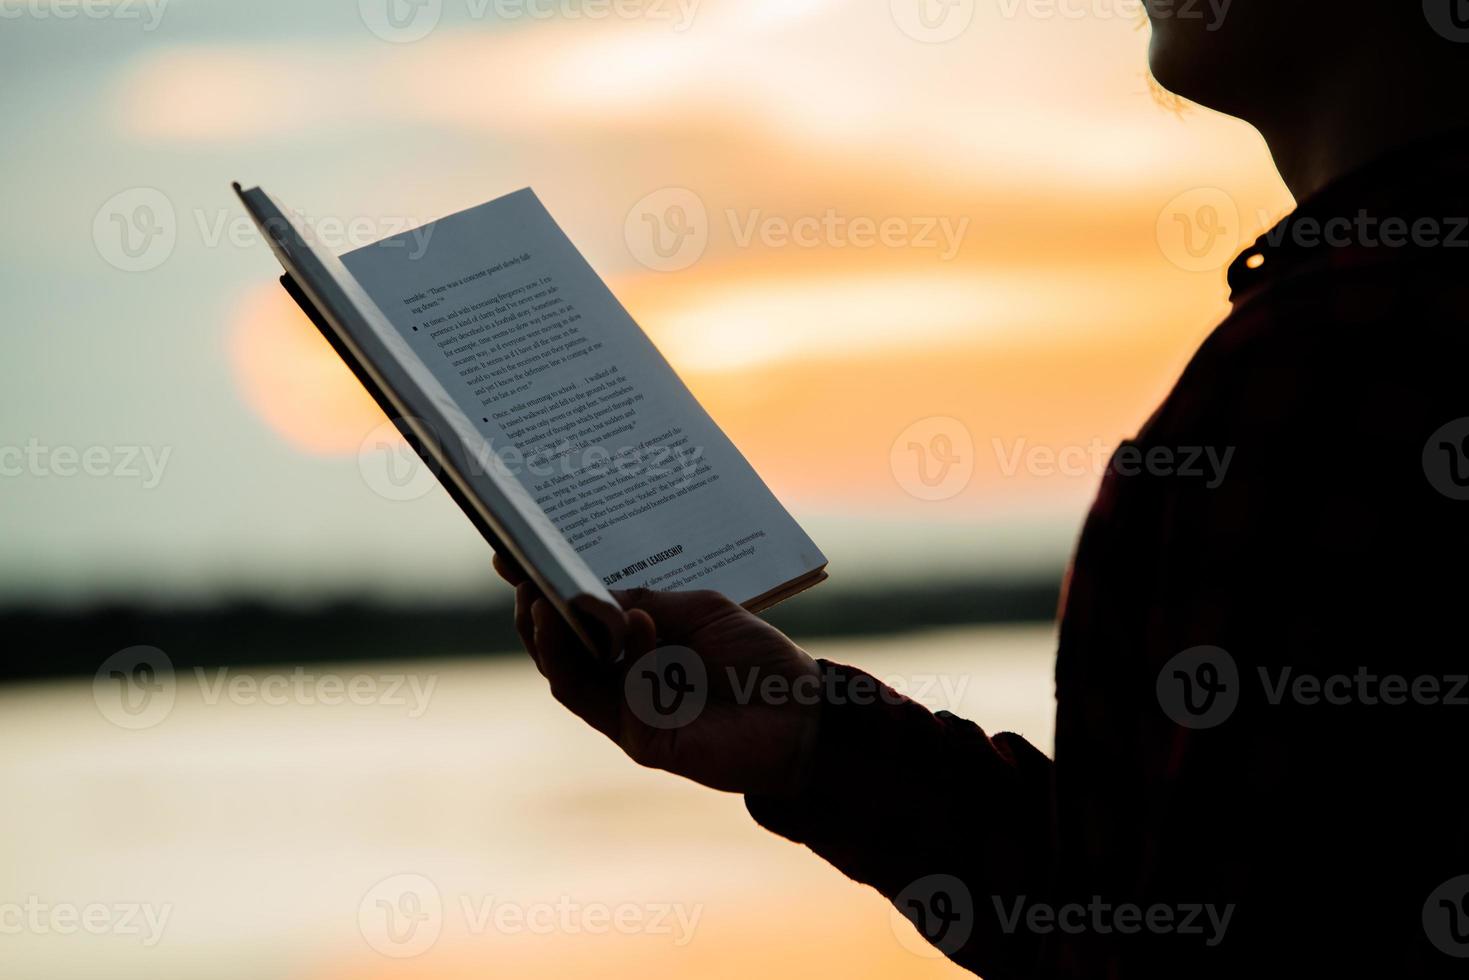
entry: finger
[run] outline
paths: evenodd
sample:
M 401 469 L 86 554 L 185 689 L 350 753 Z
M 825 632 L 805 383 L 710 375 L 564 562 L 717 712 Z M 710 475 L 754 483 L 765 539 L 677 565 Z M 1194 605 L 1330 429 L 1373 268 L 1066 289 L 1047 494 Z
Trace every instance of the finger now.
M 528 581 L 528 577 L 515 560 L 497 551 L 493 553 L 492 564 L 496 572 L 507 582 L 513 586 L 518 586 L 522 583 Z
M 534 626 L 532 612 L 533 603 L 541 596 L 532 584 L 526 582 L 516 586 L 514 620 L 516 632 L 526 650 L 540 665 L 534 637 Z
M 654 649 L 657 644 L 657 624 L 649 613 L 641 609 L 633 609 L 628 614 L 628 628 L 625 644 L 626 655 L 625 660 L 631 661 Z
M 718 592 L 705 590 L 697 591 L 673 592 L 642 589 L 615 591 L 614 596 L 624 608 L 630 612 L 637 610 L 644 612 L 660 627 L 665 640 L 691 633 L 715 620 L 727 615 L 743 613 L 743 608 Z
M 545 598 L 537 598 L 532 605 L 533 639 L 538 665 L 549 682 L 554 698 L 605 735 L 615 738 L 622 694 L 622 678 L 619 672 L 608 669 L 592 657 L 558 611 Z

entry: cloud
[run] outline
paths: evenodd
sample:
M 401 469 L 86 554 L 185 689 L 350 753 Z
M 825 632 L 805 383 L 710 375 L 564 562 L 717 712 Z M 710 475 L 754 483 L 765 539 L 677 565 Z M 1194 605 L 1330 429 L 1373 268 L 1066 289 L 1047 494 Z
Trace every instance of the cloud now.
M 311 44 L 197 44 L 154 50 L 129 66 L 115 87 L 115 116 L 130 136 L 149 142 L 247 145 L 265 139 L 330 140 L 355 131 L 389 134 L 406 125 L 555 145 L 591 132 L 625 134 L 627 139 L 684 138 L 701 131 L 738 132 L 754 147 L 763 142 L 804 147 L 828 160 L 872 154 L 922 159 L 921 168 L 952 173 L 1011 175 L 1023 168 L 1036 180 L 1126 184 L 1239 143 L 1237 125 L 1209 115 L 1194 122 L 1189 143 L 1178 139 L 1178 121 L 1153 103 L 1143 77 L 1144 36 L 1122 20 L 1041 21 L 985 6 L 968 32 L 948 45 L 920 44 L 899 31 L 884 4 L 850 4 L 825 0 L 693 3 L 686 30 L 673 0 L 649 6 L 668 16 L 590 20 L 586 16 L 444 25 L 417 44 L 388 45 L 367 33 Z

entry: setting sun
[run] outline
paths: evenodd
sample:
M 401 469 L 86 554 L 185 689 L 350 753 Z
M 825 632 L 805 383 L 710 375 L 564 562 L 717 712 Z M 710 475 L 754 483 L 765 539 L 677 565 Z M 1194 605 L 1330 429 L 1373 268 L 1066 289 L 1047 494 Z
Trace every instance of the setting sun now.
M 261 420 L 296 449 L 317 454 L 355 454 L 364 438 L 381 424 L 384 415 L 305 315 L 279 285 L 272 282 L 247 292 L 239 303 L 228 334 L 229 357 L 240 394 Z

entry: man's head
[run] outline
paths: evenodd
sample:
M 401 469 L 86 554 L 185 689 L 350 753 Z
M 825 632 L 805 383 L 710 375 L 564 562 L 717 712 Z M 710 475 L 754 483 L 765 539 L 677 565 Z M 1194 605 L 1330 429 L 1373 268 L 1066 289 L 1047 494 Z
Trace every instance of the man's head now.
M 1348 95 L 1358 81 L 1371 80 L 1391 87 L 1412 77 L 1420 83 L 1426 69 L 1456 62 L 1461 53 L 1469 53 L 1469 15 L 1462 13 L 1460 0 L 1143 0 L 1152 26 L 1150 65 L 1155 78 L 1165 88 L 1192 101 L 1258 123 L 1272 116 L 1289 119 L 1317 99 Z

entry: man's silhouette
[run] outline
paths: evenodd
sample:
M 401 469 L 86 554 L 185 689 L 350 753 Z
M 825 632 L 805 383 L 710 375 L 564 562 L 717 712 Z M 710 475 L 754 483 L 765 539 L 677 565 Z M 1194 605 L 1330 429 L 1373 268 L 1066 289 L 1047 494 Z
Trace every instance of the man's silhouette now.
M 1058 713 L 1054 761 L 1014 734 L 988 735 L 973 723 L 905 701 L 853 668 L 812 660 L 771 627 L 712 593 L 628 593 L 629 663 L 661 641 L 694 649 L 707 666 L 707 706 L 686 728 L 655 730 L 628 712 L 618 667 L 592 664 L 551 609 L 518 574 L 517 626 L 557 697 L 641 762 L 745 795 L 755 819 L 879 890 L 934 936 L 936 909 L 912 900 L 911 885 L 930 876 L 947 876 L 945 920 L 963 945 L 943 951 L 984 977 L 1395 977 L 1469 974 L 1469 738 L 1469 382 L 1469 99 L 1469 26 L 1456 0 L 1308 3 L 1297 0 L 1234 0 L 1222 18 L 1187 15 L 1200 5 L 1151 0 L 1153 73 L 1167 89 L 1256 125 L 1301 207 L 1234 261 L 1228 273 L 1234 311 L 1203 344 L 1166 400 L 1124 449 L 1135 459 L 1195 446 L 1234 453 L 1226 476 L 1213 485 L 1160 469 L 1110 466 L 1081 537 L 1065 592 L 1056 674 Z M 724 680 L 730 667 L 821 692 L 815 698 L 739 698 Z

